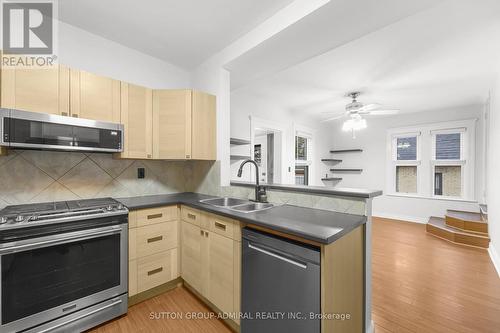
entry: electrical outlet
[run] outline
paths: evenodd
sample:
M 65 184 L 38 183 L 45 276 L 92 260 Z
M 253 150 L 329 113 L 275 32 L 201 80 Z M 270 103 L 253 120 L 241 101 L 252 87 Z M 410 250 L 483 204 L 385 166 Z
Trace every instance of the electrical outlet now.
M 138 168 L 137 171 L 137 178 L 141 179 L 145 178 L 145 169 L 143 168 Z

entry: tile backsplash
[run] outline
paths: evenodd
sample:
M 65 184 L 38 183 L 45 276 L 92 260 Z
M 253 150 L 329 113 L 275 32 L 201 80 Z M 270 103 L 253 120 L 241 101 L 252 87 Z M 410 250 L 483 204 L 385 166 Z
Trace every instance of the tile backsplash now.
M 202 172 L 206 172 L 211 169 L 212 162 L 132 160 L 114 159 L 111 154 L 59 152 L 26 150 L 9 151 L 9 155 L 0 157 L 0 208 L 12 204 L 79 199 L 77 198 L 116 197 L 161 194 L 189 191 L 196 189 L 202 184 L 205 176 Z M 141 179 L 137 178 L 137 168 L 145 168 L 145 178 Z
M 0 156 L 0 209 L 7 205 L 101 197 L 122 197 L 173 193 L 189 191 L 213 195 L 243 198 L 253 198 L 254 192 L 253 188 L 233 186 L 220 186 L 220 162 L 192 161 L 166 161 L 113 159 L 112 154 L 58 152 L 52 151 L 13 150 L 6 156 Z M 272 190 L 268 190 L 268 201 L 277 204 L 287 204 L 357 214 L 365 214 L 365 201 L 361 199 L 331 196 L 327 196 Z M 137 168 L 145 168 L 145 177 L 140 180 L 137 176 Z

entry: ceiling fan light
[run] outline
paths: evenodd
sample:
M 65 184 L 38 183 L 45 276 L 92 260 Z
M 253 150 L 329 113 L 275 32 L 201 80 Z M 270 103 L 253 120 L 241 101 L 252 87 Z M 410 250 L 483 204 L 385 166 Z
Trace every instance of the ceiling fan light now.
M 360 118 L 352 118 L 347 120 L 343 123 L 342 130 L 345 131 L 354 131 L 364 129 L 368 126 L 367 125 L 366 119 Z

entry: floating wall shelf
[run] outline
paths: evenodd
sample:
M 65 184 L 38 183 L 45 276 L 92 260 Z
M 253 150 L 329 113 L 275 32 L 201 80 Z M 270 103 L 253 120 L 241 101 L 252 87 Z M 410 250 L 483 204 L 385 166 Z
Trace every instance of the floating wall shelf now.
M 247 145 L 251 143 L 249 140 L 234 138 L 230 138 L 230 144 L 233 145 Z
M 323 178 L 320 180 L 325 181 L 339 181 L 343 179 L 341 178 L 333 177 L 329 177 L 327 178 Z
M 360 149 L 345 149 L 341 150 L 330 150 L 330 153 L 342 153 L 357 152 L 361 152 L 364 150 Z
M 343 161 L 340 159 L 321 159 L 321 161 L 326 162 L 332 162 L 339 163 Z
M 334 168 L 329 170 L 332 172 L 361 172 L 364 170 L 362 169 L 346 168 Z

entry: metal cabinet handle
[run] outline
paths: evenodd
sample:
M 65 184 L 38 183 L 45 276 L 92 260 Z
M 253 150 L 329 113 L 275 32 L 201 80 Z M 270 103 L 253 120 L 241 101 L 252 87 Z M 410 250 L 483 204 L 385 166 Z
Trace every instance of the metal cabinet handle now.
M 147 158 L 152 158 L 152 155 L 151 154 L 147 154 Z
M 202 230 L 200 230 L 200 235 L 203 236 L 204 235 L 204 231 Z
M 157 214 L 147 215 L 147 218 L 148 220 L 151 219 L 161 218 L 163 215 L 164 214 L 161 213 Z
M 215 223 L 215 227 L 216 227 L 225 231 L 226 229 L 226 225 L 222 223 L 216 221 Z
M 277 254 L 258 247 L 253 245 L 249 243 L 248 246 L 250 248 L 260 252 L 267 255 L 271 256 L 275 258 L 289 263 L 305 269 L 308 267 L 305 264 L 289 259 Z
M 149 276 L 159 273 L 163 271 L 163 267 L 162 267 L 155 269 L 147 272 L 148 277 Z
M 209 235 L 209 233 L 207 232 L 205 232 L 205 237 L 208 237 Z
M 68 113 L 66 112 L 61 112 L 61 115 L 64 116 L 68 116 Z
M 196 215 L 189 213 L 187 214 L 188 218 L 192 219 L 196 219 Z
M 151 243 L 155 242 L 160 241 L 163 239 L 163 236 L 158 236 L 151 238 L 147 239 L 147 243 Z
M 72 117 L 77 118 L 79 117 L 78 114 L 72 114 Z

